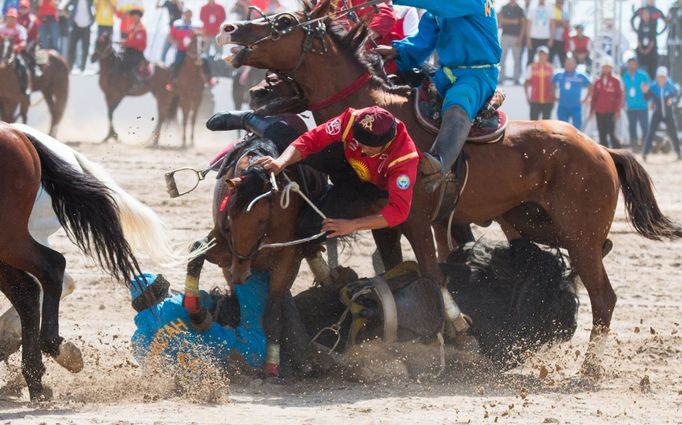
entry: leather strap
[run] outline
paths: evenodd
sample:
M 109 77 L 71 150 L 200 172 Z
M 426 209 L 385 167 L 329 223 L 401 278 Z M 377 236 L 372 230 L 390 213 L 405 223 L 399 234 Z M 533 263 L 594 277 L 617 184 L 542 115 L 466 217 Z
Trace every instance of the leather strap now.
M 393 295 L 386 281 L 380 276 L 375 276 L 371 281 L 374 290 L 382 306 L 384 321 L 383 341 L 386 343 L 392 343 L 397 340 L 398 322 L 397 309 Z

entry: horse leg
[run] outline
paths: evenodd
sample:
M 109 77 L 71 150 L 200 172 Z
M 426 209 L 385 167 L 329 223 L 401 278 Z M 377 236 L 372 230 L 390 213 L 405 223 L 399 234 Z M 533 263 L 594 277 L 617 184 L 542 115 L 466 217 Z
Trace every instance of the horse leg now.
M 386 228 L 382 229 L 372 230 L 372 234 L 377 248 L 377 250 L 373 255 L 373 260 L 375 273 L 379 274 L 400 264 L 403 260 L 402 251 L 400 243 L 402 234 L 399 229 L 391 228 Z M 379 258 L 374 257 L 378 254 Z M 383 266 L 380 268 L 377 266 Z
M 195 143 L 194 142 L 194 138 L 195 128 L 197 116 L 198 109 L 200 105 L 196 104 L 191 110 L 190 129 L 190 147 L 194 147 Z
M 113 115 L 115 110 L 123 99 L 121 97 L 115 98 L 107 98 L 107 113 L 109 125 L 108 135 L 103 139 L 102 143 L 103 143 L 113 138 L 114 141 L 117 142 L 119 141 L 118 136 L 114 128 L 113 123 Z
M 29 389 L 29 394 L 32 401 L 45 400 L 51 398 L 51 391 L 42 385 L 42 377 L 45 371 L 42 358 L 38 336 L 40 323 L 39 294 L 40 289 L 38 283 L 26 273 L 0 262 L 0 289 L 5 294 L 17 311 L 21 322 L 22 344 L 22 373 Z
M 182 109 L 182 148 L 185 148 L 186 144 L 187 134 L 187 126 L 189 119 L 189 107 L 183 106 Z
M 593 325 L 590 336 L 590 341 L 586 355 L 581 371 L 585 375 L 598 378 L 602 372 L 601 364 L 607 340 L 611 320 L 617 299 L 615 292 L 612 287 L 602 262 L 603 244 L 596 240 L 586 246 L 582 244 L 570 247 L 568 249 L 572 265 L 578 274 L 588 293 L 591 305 L 593 318 Z

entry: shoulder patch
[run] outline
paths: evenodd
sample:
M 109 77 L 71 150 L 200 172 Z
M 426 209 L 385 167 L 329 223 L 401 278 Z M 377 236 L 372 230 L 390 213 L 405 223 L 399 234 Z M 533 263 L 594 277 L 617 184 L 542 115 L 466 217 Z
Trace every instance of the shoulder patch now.
M 399 189 L 403 190 L 407 190 L 410 186 L 410 179 L 408 175 L 404 174 L 401 175 L 396 178 L 396 185 Z
M 326 131 L 328 135 L 333 136 L 340 134 L 341 130 L 341 121 L 338 117 L 328 123 L 326 127 Z

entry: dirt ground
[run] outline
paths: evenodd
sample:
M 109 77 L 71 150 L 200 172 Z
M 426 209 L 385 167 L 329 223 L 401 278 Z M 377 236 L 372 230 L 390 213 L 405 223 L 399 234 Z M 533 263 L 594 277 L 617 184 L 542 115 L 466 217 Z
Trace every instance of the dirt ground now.
M 19 398 L 0 398 L 0 424 L 109 423 L 125 424 L 220 423 L 238 424 L 287 423 L 337 423 L 348 420 L 358 423 L 561 423 L 572 424 L 631 423 L 682 424 L 682 338 L 679 333 L 682 320 L 682 242 L 655 242 L 639 237 L 627 223 L 621 204 L 611 234 L 615 247 L 606 260 L 606 267 L 619 298 L 605 357 L 606 376 L 597 383 L 584 382 L 577 374 L 586 346 L 591 320 L 588 296 L 581 288 L 579 326 L 573 341 L 553 347 L 528 360 L 525 365 L 500 376 L 466 380 L 453 377 L 444 382 L 425 382 L 414 380 L 394 380 L 368 385 L 337 380 L 311 380 L 283 386 L 263 385 L 256 381 L 235 380 L 218 403 L 204 403 L 191 396 L 175 394 L 169 382 L 144 376 L 132 359 L 128 341 L 133 331 L 133 312 L 126 289 L 105 276 L 60 233 L 53 238 L 54 246 L 66 254 L 68 271 L 76 278 L 77 290 L 61 304 L 61 333 L 82 347 L 87 365 L 80 374 L 70 374 L 46 358 L 47 372 L 43 381 L 54 390 L 54 401 L 40 404 L 30 404 L 26 390 Z M 157 211 L 171 227 L 173 237 L 181 243 L 204 236 L 212 223 L 209 206 L 213 182 L 207 180 L 196 193 L 171 201 L 165 192 L 162 173 L 179 165 L 204 165 L 218 148 L 205 146 L 191 151 L 151 150 L 129 145 L 78 144 L 73 147 L 106 166 L 124 188 Z M 662 209 L 678 222 L 682 222 L 682 163 L 673 163 L 672 157 L 652 157 L 647 167 L 653 177 Z M 366 275 L 371 271 L 368 255 L 374 247 L 364 235 L 352 253 L 345 253 L 341 262 Z M 183 284 L 183 267 L 163 271 L 146 264 L 147 271 L 164 273 L 178 289 Z M 203 288 L 222 283 L 216 268 L 208 267 L 202 276 Z M 8 367 L 0 365 L 0 384 L 19 366 L 19 355 L 13 355 Z M 294 287 L 299 291 L 311 283 L 311 274 L 304 269 Z M 493 239 L 501 237 L 499 230 L 493 227 L 475 231 Z M 0 297 L 2 310 L 9 302 Z

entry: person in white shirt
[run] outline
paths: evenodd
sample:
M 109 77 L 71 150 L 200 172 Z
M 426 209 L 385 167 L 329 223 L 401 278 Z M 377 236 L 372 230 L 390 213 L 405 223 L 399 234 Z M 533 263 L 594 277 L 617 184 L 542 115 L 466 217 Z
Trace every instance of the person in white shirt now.
M 553 39 L 552 35 L 555 31 L 550 8 L 545 4 L 545 0 L 538 0 L 538 5 L 529 9 L 526 15 L 527 19 L 528 39 L 527 38 L 528 58 L 528 66 L 533 62 L 537 49 L 541 46 L 546 46 L 551 49 L 553 43 Z
M 68 52 L 67 56 L 70 69 L 72 69 L 76 59 L 76 49 L 79 42 L 81 50 L 81 55 L 79 63 L 79 68 L 82 73 L 84 71 L 88 55 L 90 43 L 90 29 L 94 21 L 93 4 L 93 0 L 69 0 L 65 8 L 69 13 L 70 25 L 70 29 L 68 45 Z

